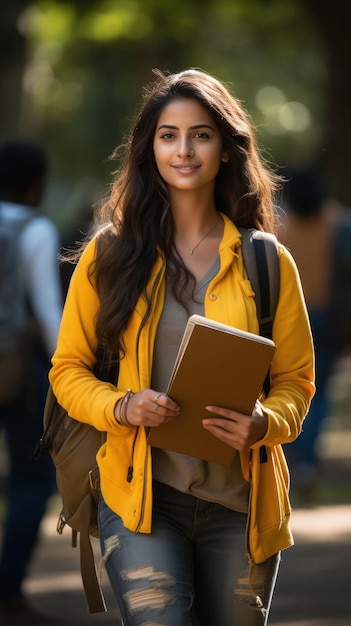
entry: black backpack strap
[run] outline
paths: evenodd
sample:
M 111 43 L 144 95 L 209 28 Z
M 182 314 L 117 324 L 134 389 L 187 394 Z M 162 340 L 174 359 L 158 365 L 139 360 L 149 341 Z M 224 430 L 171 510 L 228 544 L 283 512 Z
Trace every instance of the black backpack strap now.
M 275 313 L 279 297 L 280 283 L 280 274 L 278 250 L 278 243 L 276 237 L 269 233 L 251 229 L 239 228 L 242 238 L 242 251 L 244 264 L 255 295 L 255 298 L 260 334 L 268 338 L 272 338 L 272 330 Z M 267 452 L 265 446 L 261 446 L 260 451 L 260 462 L 263 463 L 267 462 Z M 263 387 L 266 394 L 268 394 L 270 383 L 270 376 L 268 371 Z
M 280 272 L 279 268 L 278 243 L 276 237 L 269 233 L 251 229 L 239 228 L 242 238 L 242 248 L 244 264 L 255 295 L 255 299 L 260 330 L 260 334 L 266 337 L 272 338 L 272 327 L 279 297 L 280 285 Z

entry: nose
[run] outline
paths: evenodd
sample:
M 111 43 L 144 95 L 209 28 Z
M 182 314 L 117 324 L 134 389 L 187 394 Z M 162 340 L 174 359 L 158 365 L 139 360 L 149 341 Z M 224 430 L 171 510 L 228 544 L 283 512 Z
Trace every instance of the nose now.
M 191 158 L 194 154 L 194 150 L 191 145 L 187 137 L 180 140 L 180 143 L 178 153 L 179 157 L 184 158 Z

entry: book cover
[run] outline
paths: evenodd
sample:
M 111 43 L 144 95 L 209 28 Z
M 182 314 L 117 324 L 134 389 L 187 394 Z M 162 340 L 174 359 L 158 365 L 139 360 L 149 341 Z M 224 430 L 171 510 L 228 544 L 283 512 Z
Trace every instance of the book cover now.
M 181 413 L 169 423 L 150 429 L 148 439 L 150 445 L 230 466 L 235 454 L 235 450 L 215 437 L 203 428 L 201 420 L 212 415 L 205 408 L 208 404 L 229 408 L 250 416 L 260 393 L 274 353 L 275 345 L 272 340 L 209 319 L 199 315 L 189 317 L 167 389 L 167 395 L 176 401 L 181 407 Z

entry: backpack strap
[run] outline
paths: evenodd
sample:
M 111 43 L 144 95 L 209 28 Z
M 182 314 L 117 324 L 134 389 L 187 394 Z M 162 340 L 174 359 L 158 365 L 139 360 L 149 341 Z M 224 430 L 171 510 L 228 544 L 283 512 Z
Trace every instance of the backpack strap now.
M 268 338 L 272 338 L 272 330 L 275 313 L 279 297 L 280 283 L 280 274 L 278 250 L 278 243 L 276 237 L 272 234 L 252 229 L 239 228 L 242 238 L 242 251 L 244 264 L 255 295 L 255 298 L 260 334 Z M 260 447 L 260 464 L 267 462 L 267 453 L 265 445 Z M 268 371 L 263 387 L 266 394 L 268 393 L 270 386 L 270 376 Z
M 278 249 L 277 250 L 278 242 L 274 235 L 261 231 L 243 228 L 239 228 L 242 238 L 242 247 L 244 264 L 255 295 L 255 299 L 260 330 L 260 334 L 268 338 L 272 338 L 272 330 L 275 313 L 279 297 L 280 285 L 280 275 Z
M 89 611 L 92 614 L 106 611 L 106 607 L 103 595 L 97 575 L 95 567 L 95 561 L 93 549 L 89 532 L 80 532 L 80 564 L 82 580 Z M 74 532 L 72 529 L 72 535 Z

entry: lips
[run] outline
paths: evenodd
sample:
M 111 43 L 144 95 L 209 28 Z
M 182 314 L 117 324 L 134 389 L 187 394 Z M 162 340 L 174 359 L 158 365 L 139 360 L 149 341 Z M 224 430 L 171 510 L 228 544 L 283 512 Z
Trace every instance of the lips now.
M 173 165 L 172 167 L 176 170 L 182 172 L 191 172 L 196 170 L 201 166 L 197 165 Z

